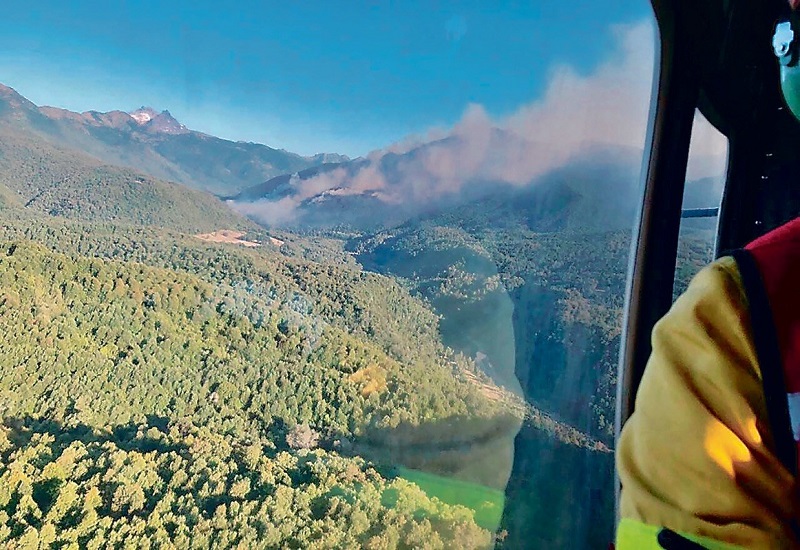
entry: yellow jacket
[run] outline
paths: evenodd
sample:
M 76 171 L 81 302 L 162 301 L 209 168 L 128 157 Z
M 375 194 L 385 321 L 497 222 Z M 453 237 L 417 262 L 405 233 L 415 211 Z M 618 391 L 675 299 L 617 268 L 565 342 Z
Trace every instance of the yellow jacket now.
M 617 550 L 702 547 L 707 548 L 793 548 L 799 545 L 789 525 L 799 511 L 794 477 L 774 455 L 760 370 L 752 338 L 747 300 L 735 260 L 726 256 L 702 270 L 654 330 L 652 340 L 653 350 L 636 399 L 635 412 L 623 428 L 617 451 L 617 466 L 622 483 L 621 520 L 617 530 Z M 675 533 L 700 545 L 670 546 L 666 541 Z

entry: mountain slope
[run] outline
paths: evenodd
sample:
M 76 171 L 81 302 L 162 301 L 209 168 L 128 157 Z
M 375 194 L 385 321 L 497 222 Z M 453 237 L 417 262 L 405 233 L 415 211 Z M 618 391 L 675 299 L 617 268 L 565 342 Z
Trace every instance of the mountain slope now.
M 355 440 L 389 428 L 392 420 L 424 430 L 435 410 L 437 421 L 451 420 L 460 434 L 471 423 L 480 424 L 503 412 L 442 366 L 426 363 L 400 364 L 371 344 L 313 318 L 292 296 L 272 296 L 207 282 L 198 276 L 140 264 L 54 253 L 39 245 L 22 241 L 0 244 L 0 327 L 4 335 L 4 368 L 0 373 L 0 405 L 5 420 L 0 429 L 0 507 L 11 512 L 0 515 L 0 541 L 69 541 L 139 537 L 198 537 L 191 523 L 202 523 L 218 537 L 230 532 L 263 546 L 264 535 L 253 538 L 252 525 L 281 523 L 267 538 L 280 547 L 293 540 L 315 541 L 308 528 L 315 525 L 347 546 L 365 542 L 378 530 L 430 518 L 418 526 L 431 537 L 485 546 L 491 535 L 475 526 L 471 511 L 431 501 L 415 487 L 366 465 L 363 459 L 338 452 L 338 441 Z M 315 523 L 326 518 L 344 493 L 365 517 L 364 529 L 336 529 Z M 298 443 L 296 434 L 312 425 L 327 450 L 308 451 L 317 443 Z M 186 514 L 195 519 L 182 529 L 168 524 Z M 88 474 L 97 467 L 107 473 L 103 476 Z M 338 510 L 343 519 L 356 510 Z M 382 381 L 370 386 L 369 373 Z M 151 524 L 146 533 L 135 525 Z
M 239 433 L 264 433 L 277 429 L 276 416 L 291 425 L 305 421 L 345 438 L 363 435 L 379 418 L 392 417 L 418 425 L 423 421 L 405 401 L 424 394 L 441 403 L 442 417 L 468 413 L 483 402 L 469 384 L 453 379 L 444 368 L 424 363 L 401 364 L 361 338 L 347 337 L 338 329 L 295 308 L 289 300 L 239 292 L 227 285 L 212 285 L 197 276 L 149 266 L 54 253 L 39 245 L 19 241 L 6 244 L 0 264 L 0 278 L 4 294 L 0 321 L 5 337 L 5 362 L 2 400 L 7 411 L 63 418 L 67 403 L 82 396 L 91 401 L 92 414 L 84 419 L 119 424 L 129 422 L 136 413 L 178 417 L 189 414 L 206 424 L 223 421 Z M 381 366 L 387 387 L 376 389 L 373 400 L 350 375 L 371 362 Z M 105 376 L 72 376 L 59 381 L 61 368 L 88 375 L 112 369 L 115 382 L 112 392 Z M 337 399 L 322 399 L 311 409 L 300 406 L 319 390 L 334 395 Z M 202 404 L 203 397 L 215 390 L 220 397 Z M 429 386 L 423 384 L 431 375 L 443 383 Z M 337 346 L 347 340 L 350 350 L 343 355 Z M 281 382 L 291 378 L 296 382 L 288 386 Z M 277 396 L 289 392 L 294 399 Z
M 584 196 L 596 195 L 601 202 L 584 201 L 579 204 L 581 211 L 570 211 L 573 219 L 594 220 L 600 228 L 611 218 L 628 218 L 635 204 L 641 152 L 631 148 L 588 144 L 571 157 L 556 162 L 548 157 L 549 144 L 531 142 L 511 132 L 494 129 L 482 143 L 480 151 L 472 151 L 473 144 L 470 139 L 453 136 L 419 145 L 404 152 L 378 152 L 369 158 L 320 166 L 293 174 L 286 174 L 249 188 L 231 198 L 236 209 L 265 225 L 298 228 L 342 228 L 368 232 L 400 224 L 414 217 L 429 215 L 485 199 L 489 201 L 516 193 L 546 193 L 549 188 L 554 190 L 552 201 L 564 200 L 555 195 L 565 190 Z M 551 205 L 541 200 L 537 203 L 544 212 L 551 210 Z M 535 166 L 535 159 L 541 159 L 544 166 Z M 599 181 L 607 183 L 591 189 Z
M 228 289 L 235 311 L 263 316 L 273 307 L 268 304 L 285 304 L 285 330 L 301 330 L 304 350 L 318 341 L 327 330 L 337 330 L 345 375 L 355 377 L 353 383 L 367 384 L 372 376 L 385 380 L 389 393 L 405 401 L 374 417 L 375 422 L 362 434 L 353 451 L 392 464 L 399 463 L 502 488 L 509 470 L 498 467 L 498 460 L 510 460 L 509 447 L 519 425 L 518 412 L 502 413 L 506 405 L 484 396 L 485 390 L 463 373 L 476 370 L 473 364 L 446 351 L 439 341 L 436 317 L 419 301 L 390 279 L 360 271 L 346 253 L 330 251 L 328 257 L 310 261 L 296 255 L 297 243 L 286 241 L 279 250 L 272 248 L 247 249 L 233 245 L 211 245 L 193 237 L 175 234 L 155 228 L 131 228 L 109 224 L 98 225 L 59 218 L 22 220 L 4 219 L 0 239 L 31 239 L 51 249 L 79 259 L 85 257 L 112 258 L 127 265 L 134 262 L 200 277 L 214 288 Z M 390 357 L 389 361 L 402 366 L 391 377 L 383 360 L 368 359 L 365 364 L 353 350 L 357 342 L 364 342 Z M 265 305 L 239 307 L 255 299 L 268 300 Z M 424 415 L 424 423 L 413 420 L 416 415 Z
M 77 150 L 94 157 L 104 163 L 132 168 L 158 178 L 176 182 L 222 195 L 229 195 L 278 175 L 305 169 L 322 163 L 344 161 L 347 157 L 334 154 L 322 154 L 306 157 L 258 144 L 225 140 L 187 129 L 166 111 L 160 113 L 144 107 L 130 114 L 120 111 L 104 113 L 93 111 L 78 113 L 51 107 L 38 107 L 10 88 L 0 85 L 0 119 L 15 129 L 33 131 L 60 147 Z
M 293 193 L 292 184 L 298 181 L 303 181 L 342 168 L 348 168 L 361 165 L 366 161 L 360 160 L 346 162 L 328 162 L 293 173 L 285 173 L 258 184 L 249 187 L 232 196 L 225 198 L 238 202 L 248 202 L 266 199 L 275 200 L 289 196 Z
M 250 230 L 255 229 L 255 225 L 233 212 L 211 195 L 176 184 L 164 182 L 131 170 L 104 165 L 92 158 L 73 151 L 56 147 L 34 133 L 11 129 L 6 124 L 0 124 L 0 182 L 8 191 L 2 194 L 7 205 L 57 216 L 99 221 L 113 221 L 133 224 L 162 226 L 189 232 L 211 231 L 223 228 Z

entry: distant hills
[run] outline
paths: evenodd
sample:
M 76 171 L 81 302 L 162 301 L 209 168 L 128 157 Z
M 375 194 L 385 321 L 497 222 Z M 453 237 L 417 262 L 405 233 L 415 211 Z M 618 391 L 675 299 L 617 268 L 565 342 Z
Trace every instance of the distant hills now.
M 43 214 L 88 221 L 164 227 L 184 232 L 198 233 L 224 228 L 248 231 L 256 228 L 255 224 L 231 210 L 223 203 L 208 193 L 191 189 L 179 184 L 163 181 L 131 169 L 104 164 L 91 156 L 53 144 L 33 132 L 0 122 L 0 210 L 12 210 L 20 215 Z
M 565 219 L 565 227 L 599 230 L 630 228 L 637 205 L 642 149 L 606 144 L 586 143 L 566 155 L 544 142 L 534 141 L 507 130 L 494 128 L 481 138 L 455 134 L 398 151 L 390 150 L 374 152 L 367 157 L 336 163 L 326 163 L 300 171 L 280 175 L 225 198 L 236 209 L 263 225 L 303 229 L 340 229 L 371 232 L 396 226 L 418 217 L 449 211 L 470 204 L 512 199 L 548 216 L 550 230 L 554 230 L 553 219 L 556 209 Z M 702 178 L 687 185 L 687 205 L 712 206 L 719 200 L 720 178 Z
M 79 113 L 52 107 L 39 107 L 12 89 L 0 84 L 0 130 L 13 142 L 23 138 L 39 147 L 62 151 L 57 155 L 47 153 L 46 158 L 77 156 L 91 163 L 135 170 L 158 180 L 175 182 L 216 195 L 240 213 L 265 226 L 299 229 L 344 229 L 371 232 L 399 225 L 419 216 L 431 215 L 476 202 L 532 192 L 539 209 L 547 210 L 568 195 L 583 198 L 562 213 L 574 221 L 601 229 L 619 228 L 616 220 L 630 220 L 637 203 L 641 151 L 632 148 L 586 143 L 565 154 L 544 141 L 499 128 L 454 131 L 443 137 L 405 147 L 394 146 L 354 160 L 334 153 L 305 157 L 259 144 L 229 141 L 188 129 L 169 113 L 144 106 L 130 113 L 121 111 Z M 709 177 L 688 184 L 687 202 L 704 207 L 718 196 L 720 182 Z M 0 189 L 0 203 L 14 203 L 15 197 Z M 35 198 L 41 208 L 50 208 L 45 194 Z
M 144 107 L 130 113 L 119 111 L 102 112 L 90 111 L 79 113 L 52 107 L 39 107 L 11 88 L 0 84 L 0 123 L 16 130 L 28 131 L 59 147 L 78 150 L 104 163 L 132 168 L 160 179 L 176 182 L 220 195 L 231 195 L 281 174 L 299 171 L 327 162 L 340 162 L 349 160 L 346 156 L 325 153 L 307 157 L 259 144 L 225 140 L 188 129 L 167 111 L 158 112 L 152 108 Z

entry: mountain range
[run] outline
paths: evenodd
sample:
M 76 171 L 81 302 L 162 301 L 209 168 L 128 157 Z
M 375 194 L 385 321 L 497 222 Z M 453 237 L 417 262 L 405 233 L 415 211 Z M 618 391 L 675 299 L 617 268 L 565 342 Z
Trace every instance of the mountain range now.
M 575 216 L 598 228 L 616 224 L 611 219 L 631 219 L 638 202 L 642 149 L 598 137 L 581 140 L 574 135 L 581 122 L 566 120 L 564 125 L 577 127 L 572 130 L 552 130 L 557 134 L 549 140 L 545 128 L 517 127 L 494 122 L 478 109 L 471 109 L 451 130 L 439 132 L 435 138 L 411 140 L 374 151 L 362 158 L 320 165 L 278 176 L 224 198 L 236 209 L 263 225 L 299 228 L 335 228 L 359 231 L 373 231 L 397 225 L 407 220 L 440 212 L 489 197 L 510 196 L 539 186 L 552 190 L 570 188 L 583 198 L 582 211 Z M 719 185 L 707 186 L 709 176 L 718 178 L 725 160 L 714 152 L 694 153 L 690 164 L 688 201 L 709 193 L 709 205 L 714 203 L 713 195 L 719 193 Z M 571 139 L 559 139 L 559 132 L 569 134 Z
M 0 124 L 10 125 L 17 131 L 27 131 L 48 142 L 59 147 L 78 150 L 106 164 L 132 168 L 163 180 L 172 181 L 220 195 L 230 195 L 278 175 L 301 170 L 327 162 L 339 162 L 348 160 L 347 156 L 325 153 L 307 157 L 255 143 L 229 141 L 188 129 L 165 110 L 160 112 L 146 106 L 131 112 L 117 111 L 104 112 L 90 111 L 79 113 L 58 108 L 36 105 L 11 88 L 0 84 Z
M 612 427 L 616 356 L 620 342 L 625 270 L 638 194 L 641 149 L 585 143 L 565 154 L 541 140 L 498 128 L 453 132 L 440 138 L 351 159 L 334 154 L 303 157 L 257 144 L 227 141 L 190 130 L 165 111 L 150 109 L 79 113 L 35 105 L 10 88 L 0 86 L 0 274 L 12 289 L 0 298 L 0 306 L 32 317 L 1 316 L 28 381 L 42 375 L 27 358 L 48 349 L 48 338 L 83 360 L 79 375 L 96 382 L 97 399 L 70 400 L 80 389 L 71 373 L 23 392 L 0 391 L 0 406 L 45 413 L 56 426 L 20 417 L 18 429 L 63 435 L 59 422 L 73 427 L 85 446 L 97 443 L 84 434 L 110 426 L 117 445 L 147 445 L 167 432 L 180 442 L 193 430 L 184 417 L 239 441 L 258 441 L 286 451 L 286 431 L 303 421 L 342 444 L 337 453 L 416 468 L 507 492 L 502 522 L 508 547 L 597 547 L 611 539 L 613 488 Z M 711 255 L 712 229 L 701 225 L 683 234 L 679 272 L 681 286 Z M 721 178 L 704 177 L 688 183 L 685 207 L 718 205 Z M 39 357 L 50 369 L 73 368 L 66 352 Z M 210 513 L 221 503 L 192 493 L 188 502 Z M 0 380 L 0 390 L 19 386 L 12 368 Z M 128 390 L 119 393 L 113 373 L 125 372 Z M 102 512 L 124 520 L 124 494 L 119 509 Z M 526 419 L 516 435 L 520 410 Z
M 494 127 L 482 132 L 454 132 L 444 137 L 400 148 L 395 146 L 355 160 L 333 153 L 305 157 L 259 144 L 229 141 L 188 129 L 168 112 L 142 107 L 129 113 L 121 111 L 79 113 L 52 107 L 39 107 L 10 88 L 0 84 L 0 129 L 13 141 L 25 140 L 80 156 L 92 164 L 132 169 L 162 182 L 173 182 L 212 193 L 255 222 L 270 227 L 307 228 L 343 228 L 371 232 L 400 224 L 415 217 L 443 211 L 486 198 L 510 197 L 521 201 L 519 193 L 551 196 L 567 193 L 582 197 L 580 209 L 593 208 L 594 212 L 572 210 L 574 219 L 606 228 L 617 225 L 614 220 L 629 220 L 636 207 L 641 151 L 633 148 L 587 143 L 566 154 L 552 150 L 545 141 Z M 696 206 L 712 205 L 719 192 L 719 178 L 702 178 L 688 183 L 686 199 Z M 694 165 L 711 164 L 711 160 L 694 158 Z M 607 191 L 611 181 L 617 188 L 613 194 Z M 592 184 L 601 179 L 605 185 Z M 539 202 L 543 209 L 549 202 Z
M 209 193 L 147 172 L 154 164 L 130 167 L 96 151 L 103 148 L 118 157 L 151 149 L 151 140 L 165 142 L 193 135 L 168 115 L 143 108 L 133 112 L 78 115 L 40 108 L 6 88 L 0 103 L 0 331 L 4 334 L 0 390 L 0 546 L 106 546 L 121 541 L 138 546 L 301 547 L 385 547 L 385 532 L 404 548 L 432 539 L 441 547 L 486 548 L 492 543 L 503 508 L 503 487 L 510 468 L 513 440 L 524 414 L 523 407 L 494 384 L 469 359 L 442 345 L 434 312 L 393 278 L 365 271 L 336 239 L 265 231 Z M 559 422 L 539 417 L 542 433 L 558 429 Z

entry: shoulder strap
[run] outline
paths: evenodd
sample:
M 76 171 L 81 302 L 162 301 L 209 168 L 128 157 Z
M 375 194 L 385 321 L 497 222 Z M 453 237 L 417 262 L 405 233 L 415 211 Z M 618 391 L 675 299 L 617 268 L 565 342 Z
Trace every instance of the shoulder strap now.
M 780 348 L 773 315 L 761 273 L 754 257 L 748 250 L 740 249 L 731 254 L 737 263 L 748 302 L 754 344 L 761 372 L 770 427 L 774 442 L 776 455 L 783 464 L 793 475 L 797 476 L 797 446 L 795 442 L 791 425 Z

